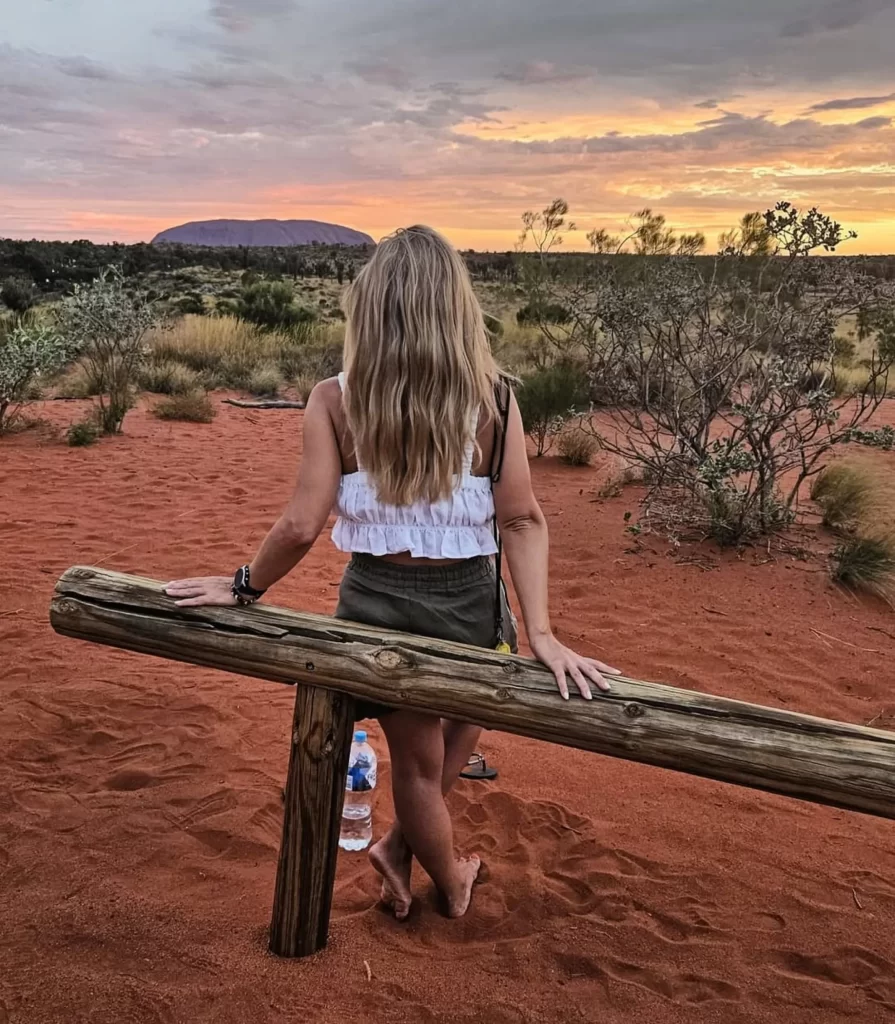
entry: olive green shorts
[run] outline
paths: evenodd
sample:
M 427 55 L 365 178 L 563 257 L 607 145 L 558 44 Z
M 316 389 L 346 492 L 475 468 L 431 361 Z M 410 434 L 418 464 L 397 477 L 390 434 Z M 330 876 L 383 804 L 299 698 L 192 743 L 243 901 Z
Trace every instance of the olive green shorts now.
M 398 565 L 366 554 L 354 554 L 345 572 L 340 589 L 336 618 L 388 629 L 491 649 L 496 647 L 496 583 L 494 563 L 491 558 L 481 556 L 448 566 Z M 502 589 L 504 638 L 513 651 L 517 650 L 517 625 Z M 395 709 L 380 704 L 359 700 L 356 711 L 356 718 L 376 718 Z

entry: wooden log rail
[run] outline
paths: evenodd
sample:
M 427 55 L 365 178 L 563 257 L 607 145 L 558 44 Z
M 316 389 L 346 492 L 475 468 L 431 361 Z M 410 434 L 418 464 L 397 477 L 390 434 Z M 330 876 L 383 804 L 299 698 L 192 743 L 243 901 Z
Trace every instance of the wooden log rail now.
M 97 643 L 298 686 L 270 943 L 273 953 L 296 957 L 316 952 L 326 944 L 355 697 L 423 711 L 529 737 L 839 807 L 895 819 L 895 734 L 625 678 L 614 679 L 612 692 L 589 701 L 559 698 L 551 673 L 532 660 L 261 605 L 250 608 L 176 608 L 157 581 L 90 567 L 73 567 L 60 578 L 49 616 L 56 632 Z

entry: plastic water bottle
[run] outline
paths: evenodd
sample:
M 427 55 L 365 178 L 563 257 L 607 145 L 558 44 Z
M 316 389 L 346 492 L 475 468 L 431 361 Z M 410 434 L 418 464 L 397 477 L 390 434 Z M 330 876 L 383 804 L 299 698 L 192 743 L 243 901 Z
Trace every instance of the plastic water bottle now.
M 367 742 L 367 732 L 358 730 L 354 735 L 350 755 L 342 817 L 339 845 L 341 849 L 349 851 L 361 851 L 368 847 L 372 839 L 372 792 L 377 782 L 377 758 L 374 750 Z

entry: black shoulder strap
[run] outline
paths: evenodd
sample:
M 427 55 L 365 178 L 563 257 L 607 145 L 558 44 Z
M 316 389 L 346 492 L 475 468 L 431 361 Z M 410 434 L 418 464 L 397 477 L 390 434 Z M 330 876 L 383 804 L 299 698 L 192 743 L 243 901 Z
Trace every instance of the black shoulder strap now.
M 500 480 L 505 454 L 509 412 L 511 401 L 511 392 L 509 383 L 500 377 L 495 385 L 495 393 L 498 415 L 494 423 L 494 439 L 491 478 L 492 487 Z M 496 591 L 495 598 L 495 632 L 498 649 L 505 641 L 505 628 L 503 612 L 504 592 L 502 577 L 502 543 L 495 516 L 492 525 L 497 550 L 495 558 Z
M 494 423 L 494 440 L 492 456 L 492 468 L 491 477 L 492 485 L 500 480 L 506 447 L 506 438 L 511 398 L 511 391 L 508 382 L 503 378 L 499 378 L 495 386 L 495 394 L 498 416 Z

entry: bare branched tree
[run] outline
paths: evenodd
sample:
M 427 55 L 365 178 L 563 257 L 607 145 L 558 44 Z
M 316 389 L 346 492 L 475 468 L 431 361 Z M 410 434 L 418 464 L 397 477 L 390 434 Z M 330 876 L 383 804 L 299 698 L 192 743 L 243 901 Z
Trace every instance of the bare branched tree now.
M 736 543 L 791 523 L 803 482 L 821 469 L 820 460 L 835 446 L 850 440 L 884 400 L 895 355 L 884 326 L 877 329 L 862 382 L 847 384 L 837 361 L 836 329 L 845 316 L 858 316 L 868 323 L 886 325 L 895 308 L 895 289 L 866 270 L 860 260 L 810 258 L 817 250 L 831 252 L 853 235 L 815 209 L 803 214 L 785 202 L 763 216 L 770 252 L 756 258 L 756 243 L 728 247 L 712 261 L 670 259 L 638 261 L 635 268 L 609 260 L 593 266 L 588 277 L 557 292 L 551 301 L 561 301 L 570 314 L 566 325 L 542 324 L 542 332 L 558 353 L 585 361 L 594 403 L 603 407 L 599 418 L 584 417 L 583 427 L 597 434 L 604 448 L 645 467 L 650 484 L 644 513 L 673 530 L 698 527 L 724 543 Z M 752 219 L 738 231 L 754 240 L 756 222 Z M 652 214 L 651 236 L 664 229 Z
M 568 203 L 563 199 L 557 198 L 550 205 L 540 212 L 527 211 L 522 215 L 523 229 L 517 244 L 517 251 L 524 252 L 527 242 L 531 241 L 536 252 L 542 258 L 553 249 L 561 245 L 563 241 L 562 231 L 576 231 L 576 224 L 565 221 L 569 211 Z

